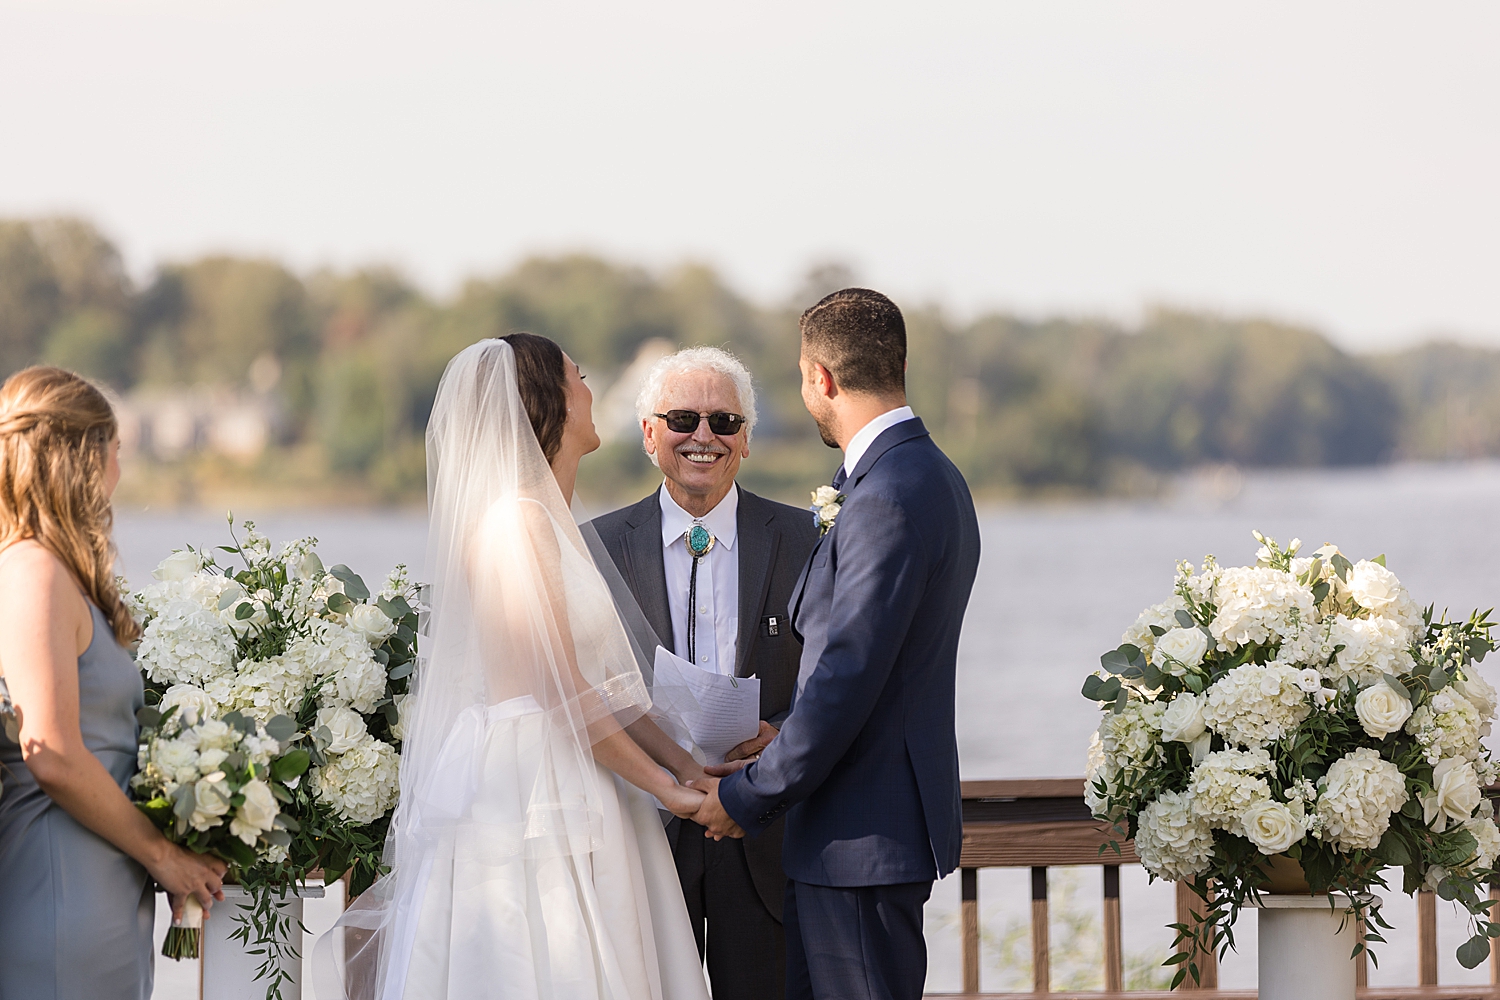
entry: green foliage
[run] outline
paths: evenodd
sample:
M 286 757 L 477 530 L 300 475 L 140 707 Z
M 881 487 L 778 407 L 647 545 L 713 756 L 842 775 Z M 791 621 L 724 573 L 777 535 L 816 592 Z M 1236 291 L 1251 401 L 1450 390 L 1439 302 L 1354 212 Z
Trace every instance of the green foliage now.
M 364 480 L 379 498 L 415 498 L 425 484 L 422 433 L 447 359 L 478 339 L 526 329 L 556 339 L 603 390 L 648 340 L 725 346 L 742 357 L 756 374 L 762 409 L 754 453 L 743 469 L 747 486 L 798 501 L 836 465 L 801 406 L 796 315 L 823 294 L 857 278 L 837 264 L 814 268 L 791 301 L 766 307 L 748 302 L 705 265 L 692 264 L 659 274 L 582 254 L 527 259 L 505 274 L 469 282 L 449 301 L 435 301 L 388 267 L 297 276 L 275 261 L 217 256 L 163 266 L 141 289 L 132 289 L 114 246 L 87 223 L 71 219 L 0 221 L 0 376 L 42 360 L 76 369 L 118 388 L 199 384 L 277 394 L 286 419 L 284 448 L 311 447 L 325 475 Z M 1027 320 L 997 313 L 959 324 L 922 303 L 905 303 L 909 345 L 908 397 L 974 487 L 1007 494 L 1092 493 L 1151 485 L 1159 475 L 1205 462 L 1269 466 L 1345 465 L 1400 457 L 1434 458 L 1500 455 L 1500 352 L 1438 344 L 1375 359 L 1349 356 L 1314 331 L 1266 321 L 1160 309 L 1134 328 L 1095 320 Z M 585 471 L 581 486 L 609 499 L 625 499 L 648 487 L 655 474 L 628 440 L 603 471 Z

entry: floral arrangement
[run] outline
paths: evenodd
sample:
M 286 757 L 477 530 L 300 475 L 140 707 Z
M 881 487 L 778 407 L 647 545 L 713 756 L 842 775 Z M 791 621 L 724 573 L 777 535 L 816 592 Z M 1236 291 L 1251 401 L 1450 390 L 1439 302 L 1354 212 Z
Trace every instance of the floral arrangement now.
M 160 707 L 143 709 L 139 769 L 131 783 L 141 810 L 173 841 L 200 853 L 212 853 L 248 870 L 263 861 L 284 861 L 298 823 L 281 811 L 281 802 L 291 801 L 291 790 L 309 765 L 308 753 L 295 749 L 282 753 L 282 740 L 294 737 L 297 725 L 283 714 L 264 724 L 235 710 L 220 719 L 200 718 L 198 704 L 190 698 Z M 175 959 L 198 957 L 203 910 L 191 896 L 186 904 L 184 919 L 169 930 L 162 954 Z
M 191 849 L 216 853 L 231 864 L 231 876 L 252 893 L 252 912 L 236 935 L 265 949 L 261 975 L 272 979 L 267 996 L 279 996 L 287 934 L 275 902 L 317 868 L 330 880 L 350 873 L 350 895 L 359 895 L 381 872 L 380 855 L 397 797 L 404 704 L 416 659 L 418 591 L 398 565 L 376 595 L 344 564 L 325 569 L 312 537 L 291 541 L 273 554 L 271 543 L 247 521 L 240 541 L 230 516 L 231 545 L 217 549 L 239 559 L 240 568 L 220 567 L 211 551 L 189 547 L 169 555 L 153 572 L 155 582 L 127 598 L 143 630 L 136 655 L 147 688 L 138 791 L 150 796 L 139 805 Z M 242 836 L 263 813 L 239 820 L 251 793 L 264 805 L 258 781 L 276 798 L 276 814 L 252 843 Z M 229 792 L 224 816 L 235 810 L 227 831 L 194 824 L 203 795 L 217 807 L 220 790 Z M 184 828 L 178 812 L 193 804 Z M 213 733 L 205 751 L 203 732 Z
M 834 487 L 826 485 L 812 491 L 812 503 L 809 509 L 813 514 L 815 526 L 819 529 L 820 537 L 832 529 L 846 496 Z
M 1477 663 L 1493 648 L 1487 611 L 1457 622 L 1433 620 L 1432 608 L 1421 609 L 1381 558 L 1352 562 L 1330 544 L 1305 557 L 1297 539 L 1285 548 L 1256 532 L 1260 546 L 1254 566 L 1221 568 L 1210 555 L 1200 567 L 1180 562 L 1172 597 L 1144 611 L 1083 685 L 1083 696 L 1102 704 L 1105 715 L 1092 741 L 1085 795 L 1094 814 L 1131 839 L 1149 876 L 1188 882 L 1204 904 L 1200 920 L 1176 928 L 1174 989 L 1189 974 L 1200 977 L 1193 955 L 1233 947 L 1232 926 L 1242 906 L 1254 904 L 1273 876 L 1300 870 L 1308 893 L 1334 893 L 1350 916 L 1366 920 L 1366 941 L 1382 942 L 1375 886 L 1387 887 L 1380 870 L 1401 866 L 1407 894 L 1424 888 L 1467 907 L 1474 934 L 1457 950 L 1460 963 L 1472 969 L 1485 959 L 1500 923 L 1491 923 L 1481 888 L 1494 874 L 1500 839 L 1492 805 L 1483 792 L 1500 771 L 1482 744 L 1496 712 L 1496 691 L 1478 674 Z

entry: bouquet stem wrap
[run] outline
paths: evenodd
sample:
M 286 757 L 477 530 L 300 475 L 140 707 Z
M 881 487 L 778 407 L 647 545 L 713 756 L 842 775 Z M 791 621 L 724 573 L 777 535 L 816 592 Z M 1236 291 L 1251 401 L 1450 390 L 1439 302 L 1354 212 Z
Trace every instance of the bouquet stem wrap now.
M 201 930 L 204 918 L 203 908 L 195 896 L 189 895 L 185 903 L 182 916 L 174 919 L 171 927 L 167 933 L 162 952 L 163 956 L 175 960 L 199 958 L 201 953 Z

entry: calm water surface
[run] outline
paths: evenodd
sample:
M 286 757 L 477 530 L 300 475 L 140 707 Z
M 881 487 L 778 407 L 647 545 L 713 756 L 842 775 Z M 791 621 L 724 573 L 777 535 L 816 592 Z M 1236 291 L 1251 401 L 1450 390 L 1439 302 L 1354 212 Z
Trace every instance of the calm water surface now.
M 1500 465 L 1402 466 L 1356 471 L 1212 476 L 1183 481 L 1173 500 L 1148 503 L 1100 502 L 1054 506 L 989 508 L 981 511 L 983 554 L 960 648 L 957 724 L 964 778 L 1079 775 L 1097 712 L 1077 694 L 1081 680 L 1142 608 L 1169 595 L 1176 560 L 1212 553 L 1231 566 L 1252 560 L 1252 528 L 1286 541 L 1300 536 L 1310 549 L 1334 541 L 1353 559 L 1381 554 L 1418 599 L 1461 614 L 1500 604 Z M 375 585 L 396 562 L 406 562 L 420 580 L 427 524 L 420 512 L 282 511 L 255 519 L 274 541 L 315 534 L 325 563 L 346 563 Z M 138 586 L 175 546 L 228 543 L 227 528 L 217 514 L 119 512 L 116 533 L 126 574 Z M 1160 927 L 1172 918 L 1170 888 L 1149 887 L 1139 869 L 1125 874 L 1126 952 L 1162 949 L 1171 937 Z M 987 950 L 986 989 L 1006 983 L 996 953 L 1006 927 L 1024 921 L 1026 892 L 1021 872 L 989 872 L 981 880 L 981 908 L 997 948 Z M 952 878 L 937 888 L 928 915 L 931 964 L 930 989 L 958 989 L 957 889 Z M 1371 977 L 1372 985 L 1415 983 L 1414 905 L 1392 894 L 1387 909 L 1399 929 Z M 1465 933 L 1456 919 L 1441 927 L 1442 982 L 1487 982 L 1487 971 L 1464 972 L 1451 957 Z M 1240 925 L 1241 953 L 1225 964 L 1224 986 L 1254 985 L 1254 919 Z M 158 959 L 158 997 L 196 996 L 196 968 Z M 1079 909 L 1093 913 L 1099 893 L 1098 870 L 1082 870 L 1078 889 Z M 331 921 L 336 905 L 309 906 L 309 929 L 316 931 Z M 1484 672 L 1500 686 L 1499 656 Z M 1054 942 L 1067 932 L 1057 925 Z

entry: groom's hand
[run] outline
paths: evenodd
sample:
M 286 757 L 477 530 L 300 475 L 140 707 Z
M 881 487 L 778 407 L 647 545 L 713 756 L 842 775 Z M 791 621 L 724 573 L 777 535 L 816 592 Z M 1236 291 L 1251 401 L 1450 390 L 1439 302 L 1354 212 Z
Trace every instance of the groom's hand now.
M 719 778 L 705 778 L 691 782 L 691 787 L 707 794 L 706 798 L 695 815 L 690 819 L 705 828 L 705 837 L 711 837 L 717 841 L 725 837 L 744 838 L 744 831 L 724 810 L 717 793 Z
M 726 763 L 758 756 L 778 734 L 779 730 L 766 721 L 761 719 L 757 735 L 731 749 L 726 755 Z

